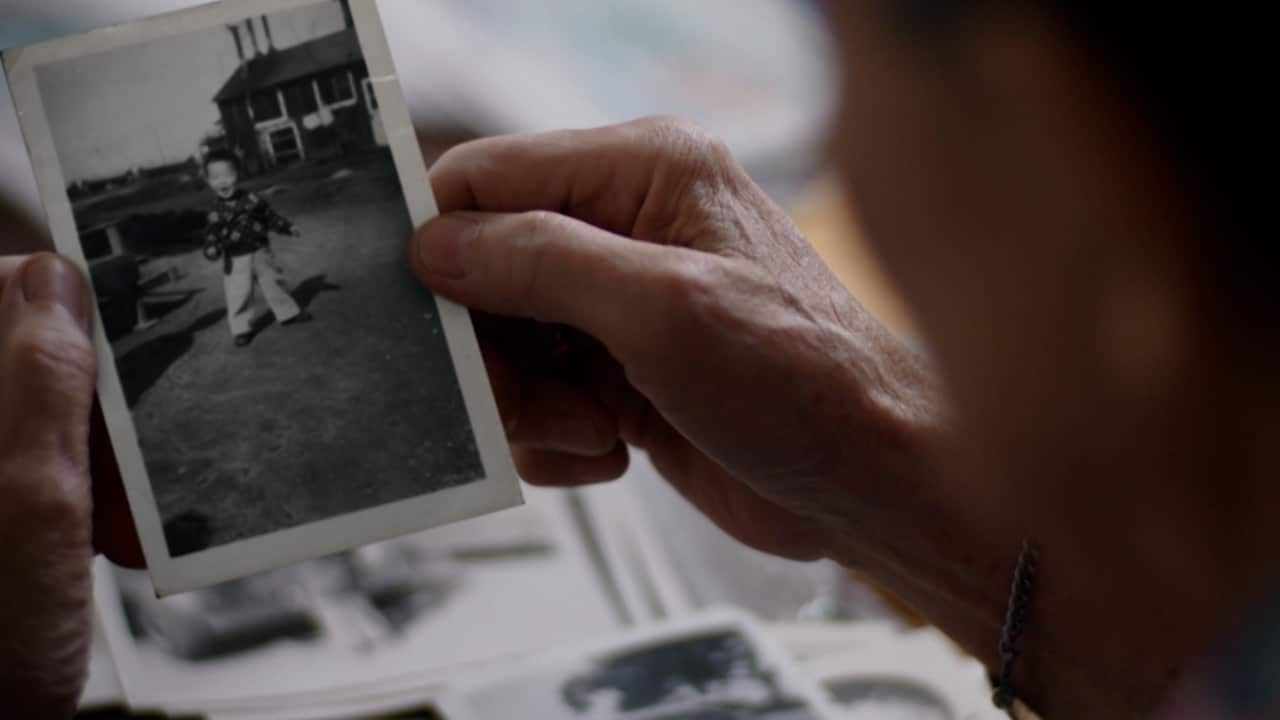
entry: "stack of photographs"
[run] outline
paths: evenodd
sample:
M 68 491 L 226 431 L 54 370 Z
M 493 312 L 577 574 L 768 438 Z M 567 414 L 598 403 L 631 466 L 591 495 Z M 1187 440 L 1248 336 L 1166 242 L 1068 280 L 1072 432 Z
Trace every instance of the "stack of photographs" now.
M 462 676 L 587 637 L 613 634 L 635 622 L 638 600 L 620 591 L 614 575 L 602 573 L 593 559 L 600 544 L 574 516 L 570 494 L 531 490 L 525 507 L 174 596 L 156 599 L 145 574 L 98 561 L 95 590 L 101 628 L 129 708 L 177 715 L 296 717 L 300 707 L 331 713 L 342 707 L 389 708 L 426 704 Z

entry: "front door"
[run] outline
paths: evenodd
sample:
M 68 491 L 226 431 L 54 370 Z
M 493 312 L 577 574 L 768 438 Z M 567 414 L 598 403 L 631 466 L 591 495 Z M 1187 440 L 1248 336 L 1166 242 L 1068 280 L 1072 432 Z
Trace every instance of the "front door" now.
M 262 135 L 263 144 L 274 166 L 287 165 L 305 159 L 305 152 L 297 126 L 292 121 L 286 124 L 263 130 Z

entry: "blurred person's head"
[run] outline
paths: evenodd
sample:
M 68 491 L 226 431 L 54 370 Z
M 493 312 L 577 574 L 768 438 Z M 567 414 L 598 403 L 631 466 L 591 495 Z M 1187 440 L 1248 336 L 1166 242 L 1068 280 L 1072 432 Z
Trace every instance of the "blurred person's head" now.
M 210 187 L 217 196 L 223 199 L 228 199 L 235 195 L 238 188 L 240 168 L 239 160 L 235 155 L 228 152 L 216 151 L 209 153 L 204 160 L 204 165 L 206 180 Z
M 1260 232 L 1260 185 L 1231 168 L 1257 152 L 1266 135 L 1257 108 L 1265 91 L 1251 36 L 1265 26 L 1259 13 L 1220 10 L 1201 4 L 1147 6 L 1141 13 L 1123 4 L 1067 0 L 830 0 L 844 59 L 844 102 L 832 144 L 874 247 L 901 287 L 948 381 L 960 432 L 948 460 L 963 484 L 1008 489 L 992 516 L 1011 517 L 1029 535 L 1077 536 L 1075 545 L 1054 550 L 1097 558 L 1095 586 L 1147 592 L 1160 614 L 1180 603 L 1160 581 L 1191 565 L 1230 578 L 1266 576 L 1247 551 L 1275 509 L 1272 479 L 1280 469 L 1280 433 L 1269 409 L 1280 396 L 1272 319 L 1280 305 L 1273 239 Z M 1185 499 L 1196 493 L 1234 511 L 1238 522 L 1207 530 Z M 1237 585 L 1200 591 L 1237 599 L 1261 589 Z M 1187 529 L 1180 545 L 1167 545 L 1176 527 Z

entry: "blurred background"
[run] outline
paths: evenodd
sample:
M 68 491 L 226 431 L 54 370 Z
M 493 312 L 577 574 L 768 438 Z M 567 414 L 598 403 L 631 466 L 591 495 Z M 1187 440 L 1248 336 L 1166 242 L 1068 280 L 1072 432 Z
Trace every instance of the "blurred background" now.
M 692 119 L 725 140 L 756 181 L 792 214 L 821 255 L 868 309 L 899 334 L 911 336 L 910 321 L 861 239 L 856 212 L 824 160 L 838 71 L 818 0 L 427 0 L 385 0 L 381 4 L 391 46 L 416 129 L 428 159 L 459 142 L 488 135 L 604 125 L 653 114 L 673 114 Z M 627 480 L 623 513 L 643 527 L 644 541 L 690 610 L 724 603 L 742 607 L 773 623 L 870 622 L 910 627 L 910 615 L 841 569 L 826 563 L 802 564 L 779 560 L 740 547 L 692 510 L 642 462 Z M 200 4 L 198 0 L 0 0 L 0 48 L 8 48 Z M 0 197 L 44 227 L 44 219 L 7 86 L 0 88 Z M 952 716 L 907 695 L 898 702 L 902 718 L 944 718 Z M 197 133 L 185 148 L 181 139 L 166 142 L 171 162 L 197 157 L 205 137 Z M 0 253 L 30 250 L 0 233 Z M 851 703 L 876 696 L 875 688 L 858 686 Z

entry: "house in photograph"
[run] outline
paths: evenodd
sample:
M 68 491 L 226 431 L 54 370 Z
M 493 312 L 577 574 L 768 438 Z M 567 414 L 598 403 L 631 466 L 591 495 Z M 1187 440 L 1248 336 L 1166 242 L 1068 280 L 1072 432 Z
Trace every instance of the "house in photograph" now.
M 344 30 L 283 49 L 273 48 L 269 17 L 260 18 L 266 48 L 260 50 L 257 25 L 253 20 L 230 29 L 242 62 L 213 99 L 220 111 L 224 147 L 242 157 L 247 173 L 252 174 L 302 161 L 332 157 L 350 152 L 376 148 L 387 144 L 374 91 L 354 28 L 349 21 Z M 246 39 L 252 43 L 253 55 L 247 59 Z

